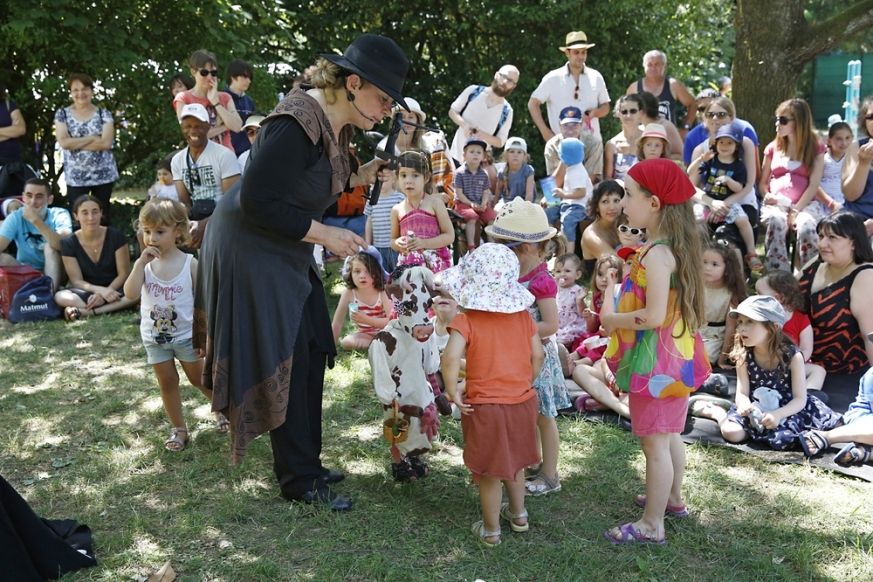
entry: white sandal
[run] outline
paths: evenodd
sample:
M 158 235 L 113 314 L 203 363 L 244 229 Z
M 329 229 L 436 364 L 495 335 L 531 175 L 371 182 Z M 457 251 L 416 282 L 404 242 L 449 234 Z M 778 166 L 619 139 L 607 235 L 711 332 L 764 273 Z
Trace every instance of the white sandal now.
M 561 485 L 559 475 L 555 479 L 551 479 L 541 472 L 535 479 L 527 482 L 526 485 L 527 494 L 533 496 L 541 496 L 561 491 Z
M 489 531 L 485 529 L 484 522 L 482 519 L 472 524 L 471 531 L 480 538 L 480 541 L 487 546 L 492 547 L 502 544 L 500 537 L 502 532 L 499 528 L 497 531 Z M 498 541 L 492 542 L 487 540 L 492 537 L 496 537 Z
M 529 531 L 530 525 L 528 519 L 529 515 L 526 509 L 519 513 L 515 514 L 510 511 L 510 505 L 508 502 L 504 502 L 501 506 L 500 517 L 508 521 L 512 532 L 521 533 Z M 515 523 L 515 520 L 519 520 L 524 519 L 526 523 L 522 524 Z

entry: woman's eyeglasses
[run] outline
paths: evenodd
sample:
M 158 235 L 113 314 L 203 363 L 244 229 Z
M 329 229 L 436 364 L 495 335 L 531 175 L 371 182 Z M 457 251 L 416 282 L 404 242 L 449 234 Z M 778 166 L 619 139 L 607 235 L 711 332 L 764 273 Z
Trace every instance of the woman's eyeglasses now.
M 710 119 L 723 119 L 729 116 L 728 112 L 722 111 L 711 111 L 705 113 L 705 116 Z
M 630 234 L 633 236 L 639 236 L 645 234 L 645 228 L 639 228 L 631 227 L 623 224 L 618 226 L 618 230 L 623 234 Z
M 199 74 L 204 77 L 211 75 L 214 77 L 218 77 L 219 73 L 217 69 L 208 69 L 204 68 L 199 70 Z
M 621 115 L 633 115 L 638 113 L 640 109 L 621 109 L 620 112 Z
M 794 118 L 790 118 L 785 116 L 779 116 L 775 118 L 775 122 L 780 125 L 784 126 L 788 124 L 793 121 L 794 121 Z

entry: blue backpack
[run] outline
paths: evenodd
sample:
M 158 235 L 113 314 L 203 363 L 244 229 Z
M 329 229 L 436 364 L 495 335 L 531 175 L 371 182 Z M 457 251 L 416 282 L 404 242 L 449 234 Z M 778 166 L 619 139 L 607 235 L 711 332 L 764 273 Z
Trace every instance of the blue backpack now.
M 61 318 L 61 311 L 54 300 L 53 283 L 50 277 L 44 275 L 29 281 L 19 288 L 13 296 L 12 302 L 8 315 L 8 320 L 13 323 L 45 321 Z

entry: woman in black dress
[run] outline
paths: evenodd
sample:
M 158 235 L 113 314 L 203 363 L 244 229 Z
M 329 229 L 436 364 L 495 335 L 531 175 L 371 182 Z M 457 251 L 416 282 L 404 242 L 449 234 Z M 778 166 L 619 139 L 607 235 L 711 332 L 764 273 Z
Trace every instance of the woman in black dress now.
M 352 231 L 321 224 L 322 214 L 346 186 L 372 182 L 382 162 L 372 161 L 350 174 L 347 146 L 355 127 L 368 130 L 390 114 L 395 101 L 405 107 L 401 92 L 409 64 L 402 50 L 389 38 L 365 33 L 350 44 L 343 55 L 322 55 L 312 80 L 313 90 L 293 90 L 262 123 L 243 180 L 226 194 L 216 208 L 203 243 L 198 281 L 195 347 L 206 348 L 205 386 L 213 391 L 213 409 L 222 411 L 231 421 L 233 463 L 241 461 L 251 440 L 270 431 L 275 473 L 285 499 L 326 504 L 335 510 L 351 509 L 351 500 L 330 490 L 330 486 L 344 476 L 321 465 L 321 409 L 325 365 L 332 365 L 335 351 L 323 286 L 313 259 L 313 243 L 320 244 L 337 256 L 351 255 L 367 243 Z
M 65 318 L 70 322 L 81 318 L 113 312 L 130 307 L 137 302 L 125 298 L 122 289 L 125 281 L 130 272 L 130 253 L 125 235 L 113 227 L 101 226 L 102 212 L 102 202 L 91 195 L 84 195 L 74 200 L 71 213 L 81 228 L 61 241 L 61 256 L 69 281 L 68 288 L 55 293 L 55 302 L 64 309 Z

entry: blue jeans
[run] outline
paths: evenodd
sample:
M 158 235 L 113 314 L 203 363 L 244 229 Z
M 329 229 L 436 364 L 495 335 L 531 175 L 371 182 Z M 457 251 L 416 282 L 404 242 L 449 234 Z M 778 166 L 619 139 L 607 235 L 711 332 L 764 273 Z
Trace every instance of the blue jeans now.
M 362 215 L 355 216 L 325 216 L 322 220 L 322 224 L 348 229 L 363 237 L 364 236 L 366 221 L 366 216 Z
M 560 203 L 560 214 L 563 233 L 569 242 L 575 242 L 579 223 L 583 221 L 586 217 L 586 212 L 584 206 L 578 204 Z

